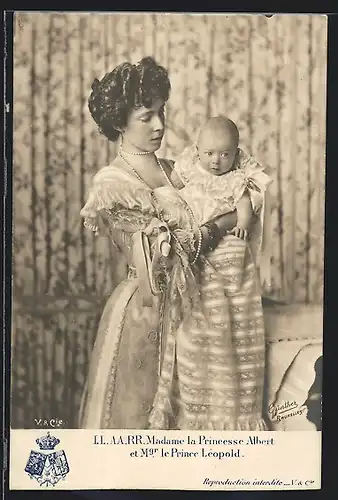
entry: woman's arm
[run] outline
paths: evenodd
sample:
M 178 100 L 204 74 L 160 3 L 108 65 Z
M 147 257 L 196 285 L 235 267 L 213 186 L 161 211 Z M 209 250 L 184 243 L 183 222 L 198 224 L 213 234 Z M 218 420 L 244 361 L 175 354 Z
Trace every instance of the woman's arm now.
M 130 238 L 126 233 L 119 229 L 115 229 L 110 226 L 109 221 L 108 212 L 104 209 L 99 212 L 100 218 L 99 222 L 100 226 L 100 233 L 109 237 L 112 244 L 111 251 L 112 249 L 112 256 L 114 261 L 113 272 L 113 282 L 117 285 L 127 277 L 128 273 L 128 259 L 127 255 L 130 251 Z
M 224 237 L 226 233 L 230 233 L 237 225 L 239 223 L 237 210 L 220 216 L 214 219 L 207 224 L 203 225 L 200 229 L 202 234 L 202 252 L 207 252 L 215 248 L 218 244 L 220 240 Z M 246 210 L 246 216 L 249 217 L 251 213 L 251 218 L 247 220 L 247 227 L 249 231 L 251 226 L 255 219 L 255 216 L 251 210 L 250 214 Z
M 231 230 L 236 226 L 237 222 L 237 212 L 235 209 L 234 211 L 220 216 L 212 220 L 207 224 L 201 226 L 200 229 L 202 236 L 202 245 L 201 252 L 207 252 L 216 247 L 220 240 L 227 232 Z
M 212 221 L 216 224 L 222 235 L 223 236 L 227 233 L 225 232 L 232 230 L 237 224 L 237 210 L 233 210 L 235 211 L 220 216 Z

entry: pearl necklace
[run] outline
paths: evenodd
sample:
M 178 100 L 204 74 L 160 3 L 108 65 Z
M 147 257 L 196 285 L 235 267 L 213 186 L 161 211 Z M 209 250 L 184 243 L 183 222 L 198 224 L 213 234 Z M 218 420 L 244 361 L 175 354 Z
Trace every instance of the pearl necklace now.
M 148 188 L 150 187 L 139 174 L 136 170 L 126 159 L 123 155 L 122 153 L 122 149 L 120 149 L 119 154 L 119 155 L 124 161 L 131 169 L 140 182 L 142 182 Z M 174 187 L 170 179 L 166 173 L 161 163 L 155 154 L 155 158 L 157 163 L 160 168 L 162 173 L 166 180 L 169 185 L 174 188 Z M 147 152 L 148 153 L 131 153 L 136 155 L 143 154 L 151 154 Z
M 198 229 L 199 237 L 195 256 L 191 264 L 195 264 L 201 252 L 202 246 L 202 238 L 203 240 L 202 231 L 196 223 L 194 215 L 189 205 L 185 203 L 187 209 L 193 221 Z M 156 197 L 153 188 L 152 190 L 150 187 L 131 164 L 125 158 L 122 153 L 122 149 L 120 149 L 118 154 L 126 164 L 130 167 L 132 171 L 139 181 L 145 185 L 149 189 L 151 189 L 151 194 L 156 201 Z M 160 169 L 168 184 L 173 188 L 174 188 L 173 184 L 168 176 L 165 171 L 161 163 L 155 154 L 156 161 Z
M 123 151 L 123 153 L 134 156 L 139 156 L 153 154 L 151 151 L 132 152 Z M 122 152 L 122 143 L 119 149 L 119 153 Z

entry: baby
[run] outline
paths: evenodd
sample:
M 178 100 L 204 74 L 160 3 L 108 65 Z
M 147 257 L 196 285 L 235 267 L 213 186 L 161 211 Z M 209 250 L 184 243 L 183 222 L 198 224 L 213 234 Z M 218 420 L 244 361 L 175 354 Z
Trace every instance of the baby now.
M 252 379 L 263 373 L 264 345 L 264 328 L 261 312 L 260 283 L 253 243 L 260 240 L 262 232 L 258 224 L 250 224 L 253 214 L 263 213 L 264 192 L 271 179 L 254 159 L 239 149 L 239 133 L 235 124 L 228 118 L 220 116 L 209 120 L 201 129 L 196 144 L 188 147 L 176 161 L 172 174 L 172 180 L 178 190 L 166 185 L 153 190 L 168 224 L 195 234 L 197 226 L 208 231 L 211 239 L 216 234 L 213 244 L 208 243 L 210 251 L 201 253 L 194 269 L 199 299 L 199 307 L 192 307 L 189 323 L 182 321 L 171 337 L 176 346 L 171 348 L 169 358 L 164 357 L 163 366 L 173 369 L 176 357 L 177 381 L 175 391 L 179 395 L 178 410 L 178 428 L 252 430 L 249 413 L 256 414 L 254 428 L 262 430 L 259 409 L 255 402 L 256 394 L 263 388 Z M 214 218 L 237 210 L 237 223 L 235 228 L 218 240 L 219 235 L 213 226 Z M 164 388 L 168 380 L 165 369 L 162 378 Z M 253 377 L 248 371 L 248 367 L 253 370 Z
M 237 225 L 230 233 L 242 239 L 247 239 L 249 226 L 252 217 L 253 209 L 247 188 L 250 174 L 262 174 L 262 170 L 251 158 L 247 157 L 238 149 L 239 141 L 239 131 L 234 122 L 227 117 L 219 116 L 210 119 L 201 129 L 196 146 L 187 149 L 176 162 L 172 175 L 172 179 L 181 190 L 180 194 L 192 209 L 198 224 L 202 225 L 220 215 L 229 211 L 237 210 Z M 251 166 L 249 173 L 247 166 Z
M 246 240 L 253 212 L 257 212 L 262 206 L 265 190 L 271 181 L 269 176 L 264 173 L 264 169 L 250 156 L 244 153 L 239 147 L 239 131 L 234 122 L 223 115 L 209 119 L 201 130 L 196 144 L 186 149 L 177 160 L 172 175 L 172 179 L 180 189 L 180 196 L 187 202 L 194 214 L 197 224 L 202 225 L 223 214 L 237 209 L 237 225 L 230 233 Z
M 206 226 L 219 216 L 237 210 L 237 223 L 235 228 L 227 233 L 213 251 L 200 258 L 210 266 L 211 274 L 222 281 L 223 291 L 229 294 L 237 293 L 242 285 L 242 277 L 248 250 L 251 254 L 255 263 L 260 245 L 262 231 L 256 229 L 249 234 L 249 228 L 253 213 L 259 214 L 263 206 L 264 192 L 270 182 L 270 178 L 253 158 L 239 149 L 239 134 L 237 126 L 227 117 L 219 116 L 210 119 L 202 128 L 199 134 L 197 143 L 185 149 L 175 163 L 171 179 L 179 189 L 175 190 L 167 186 L 155 190 L 163 208 L 167 222 L 189 230 L 199 227 Z

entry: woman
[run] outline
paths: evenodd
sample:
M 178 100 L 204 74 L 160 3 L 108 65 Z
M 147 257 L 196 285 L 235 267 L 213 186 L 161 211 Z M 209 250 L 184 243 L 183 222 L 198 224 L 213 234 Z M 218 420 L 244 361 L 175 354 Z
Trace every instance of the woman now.
M 89 428 L 226 429 L 264 429 L 265 425 L 261 417 L 264 373 L 264 343 L 261 300 L 257 280 L 252 273 L 253 265 L 248 254 L 242 290 L 236 301 L 229 300 L 224 329 L 226 340 L 219 350 L 209 343 L 198 358 L 191 352 L 191 365 L 184 363 L 184 347 L 180 342 L 180 328 L 183 323 L 203 345 L 206 330 L 213 332 L 208 320 L 208 305 L 212 296 L 212 281 L 200 255 L 212 250 L 227 231 L 234 227 L 237 221 L 235 212 L 219 218 L 210 225 L 198 228 L 190 212 L 190 227 L 184 229 L 170 225 L 155 194 L 164 186 L 175 186 L 170 179 L 173 162 L 158 159 L 154 152 L 159 149 L 164 132 L 164 108 L 170 92 L 168 73 L 151 58 L 145 58 L 137 65 L 122 63 L 100 81 L 95 80 L 89 100 L 89 110 L 102 133 L 111 141 L 122 140 L 119 154 L 110 166 L 102 168 L 95 177 L 88 200 L 81 213 L 86 226 L 98 233 L 106 232 L 128 262 L 128 277 L 115 289 L 104 310 L 94 348 L 85 392 L 82 403 L 80 426 Z M 207 379 L 215 362 L 225 374 L 220 383 L 209 378 L 210 384 L 203 387 L 194 386 L 195 367 Z

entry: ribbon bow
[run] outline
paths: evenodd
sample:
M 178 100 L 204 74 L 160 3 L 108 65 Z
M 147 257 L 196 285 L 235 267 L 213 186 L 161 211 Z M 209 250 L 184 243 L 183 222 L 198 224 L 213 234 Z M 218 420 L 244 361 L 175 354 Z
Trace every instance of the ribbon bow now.
M 259 169 L 255 166 L 250 166 L 246 168 L 247 186 L 251 189 L 260 192 L 264 192 L 272 180 L 263 170 L 263 168 Z
M 153 303 L 153 297 L 161 294 L 161 290 L 157 283 L 155 274 L 159 267 L 158 264 L 160 259 L 164 258 L 168 258 L 171 248 L 171 234 L 169 228 L 166 223 L 154 218 L 147 227 L 143 230 L 138 231 L 133 234 L 133 259 L 137 274 L 142 295 L 142 299 L 144 307 L 151 307 Z M 151 256 L 151 249 L 149 240 L 149 236 L 157 232 L 158 233 L 153 245 L 153 256 Z

